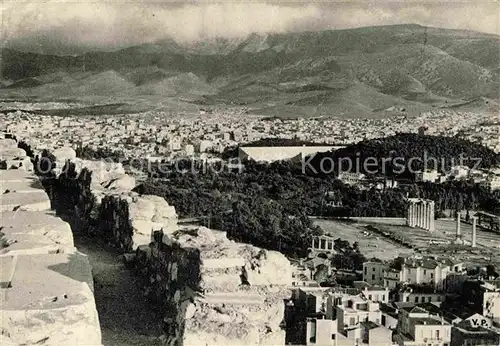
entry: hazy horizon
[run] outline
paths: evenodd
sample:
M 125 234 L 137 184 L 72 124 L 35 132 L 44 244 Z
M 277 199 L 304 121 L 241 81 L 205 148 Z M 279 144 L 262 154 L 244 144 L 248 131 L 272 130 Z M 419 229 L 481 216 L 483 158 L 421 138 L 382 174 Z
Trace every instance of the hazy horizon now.
M 499 4 L 494 1 L 410 1 L 375 2 L 371 1 L 343 2 L 313 2 L 309 3 L 276 1 L 260 2 L 203 2 L 164 3 L 156 2 L 111 2 L 99 1 L 81 3 L 54 1 L 39 2 L 14 0 L 3 2 L 1 15 L 3 23 L 1 37 L 2 46 L 44 53 L 56 52 L 77 53 L 88 50 L 112 50 L 134 45 L 170 38 L 181 43 L 208 40 L 216 37 L 234 39 L 245 37 L 252 33 L 265 34 L 344 29 L 372 26 L 412 24 L 450 29 L 469 30 L 499 35 Z

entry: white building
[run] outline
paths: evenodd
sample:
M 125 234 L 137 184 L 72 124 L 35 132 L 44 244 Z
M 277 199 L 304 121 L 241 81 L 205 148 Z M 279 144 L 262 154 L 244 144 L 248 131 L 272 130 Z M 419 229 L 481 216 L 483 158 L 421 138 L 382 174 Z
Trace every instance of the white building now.
M 378 285 L 385 286 L 384 281 L 385 273 L 389 268 L 388 264 L 381 262 L 374 262 L 371 261 L 363 263 L 363 281 L 364 281 L 371 285 Z
M 384 278 L 384 286 L 388 287 L 392 289 L 396 287 L 398 283 L 417 284 L 432 284 L 437 291 L 442 291 L 446 289 L 446 277 L 451 273 L 462 273 L 464 270 L 463 263 L 459 262 L 455 262 L 449 259 L 418 258 L 414 257 L 406 258 L 399 268 L 386 268 Z
M 415 174 L 415 178 L 417 182 L 436 182 L 436 181 L 440 175 L 437 170 L 427 170 L 429 171 L 424 171 L 416 172 Z
M 186 144 L 184 147 L 184 152 L 186 156 L 190 156 L 194 155 L 194 146 L 190 144 Z
M 361 173 L 355 173 L 343 172 L 338 175 L 338 179 L 342 181 L 344 183 L 350 185 L 356 185 L 360 183 L 366 179 L 365 175 Z
M 468 177 L 469 173 L 469 168 L 464 166 L 453 166 L 450 172 L 450 176 L 457 180 L 464 179 L 465 179 Z

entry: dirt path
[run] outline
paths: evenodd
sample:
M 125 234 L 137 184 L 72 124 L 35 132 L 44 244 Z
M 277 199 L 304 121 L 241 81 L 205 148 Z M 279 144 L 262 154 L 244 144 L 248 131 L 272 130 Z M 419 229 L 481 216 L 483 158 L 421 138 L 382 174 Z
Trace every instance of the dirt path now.
M 161 324 L 163 318 L 159 312 L 154 312 L 155 308 L 146 300 L 143 294 L 136 284 L 134 276 L 125 266 L 116 250 L 97 239 L 79 235 L 75 232 L 75 242 L 78 250 L 88 255 L 91 264 L 94 279 L 95 299 L 100 321 L 103 346 L 153 346 L 162 344 L 159 337 L 162 335 Z

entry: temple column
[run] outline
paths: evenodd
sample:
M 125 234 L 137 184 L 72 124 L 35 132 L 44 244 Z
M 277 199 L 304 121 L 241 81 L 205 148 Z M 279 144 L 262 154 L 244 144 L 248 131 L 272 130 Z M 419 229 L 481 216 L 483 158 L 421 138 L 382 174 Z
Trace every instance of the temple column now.
M 415 202 L 412 202 L 412 227 L 416 227 L 417 221 L 417 206 Z
M 428 220 L 429 214 L 427 208 L 427 201 L 424 201 L 423 204 L 424 212 L 423 229 L 427 230 L 428 224 L 429 218 Z
M 422 226 L 422 203 L 420 202 L 418 202 L 418 214 L 417 225 L 420 229 Z
M 425 212 L 424 207 L 424 203 L 422 200 L 420 203 L 420 228 L 424 228 L 424 216 Z
M 406 217 L 406 225 L 411 227 L 410 215 L 411 213 L 411 204 L 409 204 L 407 208 Z
M 430 204 L 430 215 L 429 220 L 430 224 L 429 227 L 429 231 L 433 232 L 435 229 L 435 219 L 434 202 L 433 200 Z
M 476 247 L 476 240 L 477 224 L 477 220 L 476 216 L 473 216 L 472 219 L 472 234 L 471 243 L 471 247 Z
M 456 237 L 459 238 L 461 234 L 461 213 L 459 212 L 457 213 L 456 226 Z
M 428 200 L 426 203 L 426 230 L 429 230 L 430 228 L 430 213 L 431 215 L 430 208 L 430 203 Z
M 413 200 L 410 205 L 410 226 L 413 227 L 414 227 L 415 223 L 415 210 Z
M 408 205 L 407 214 L 407 224 L 410 228 L 412 225 L 412 204 L 411 201 Z
M 415 209 L 414 216 L 414 227 L 418 227 L 418 205 L 415 201 L 414 203 L 414 211 Z

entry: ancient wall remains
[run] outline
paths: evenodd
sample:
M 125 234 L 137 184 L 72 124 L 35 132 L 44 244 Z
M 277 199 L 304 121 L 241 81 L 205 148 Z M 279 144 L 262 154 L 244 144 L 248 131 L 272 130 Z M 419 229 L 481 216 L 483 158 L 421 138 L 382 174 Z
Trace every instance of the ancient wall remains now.
M 149 245 L 140 246 L 137 250 L 136 270 L 143 279 L 144 288 L 151 297 L 163 306 L 165 313 L 164 326 L 168 345 L 285 345 L 285 332 L 281 327 L 284 317 L 284 299 L 289 298 L 292 273 L 290 263 L 281 253 L 260 249 L 246 244 L 236 243 L 227 239 L 225 232 L 216 231 L 203 227 L 183 226 L 173 233 L 155 232 L 154 241 Z
M 54 190 L 61 189 L 52 195 L 54 199 L 64 198 L 62 191 L 71 191 L 70 208 L 83 219 L 81 224 L 89 224 L 89 231 L 101 236 L 126 252 L 125 258 L 132 262 L 146 295 L 164 310 L 165 345 L 285 345 L 285 332 L 281 327 L 285 312 L 284 300 L 291 296 L 292 271 L 290 262 L 279 252 L 264 250 L 247 244 L 237 243 L 228 239 L 225 233 L 198 226 L 178 226 L 175 209 L 161 197 L 140 195 L 131 191 L 135 181 L 128 179 L 120 167 L 111 168 L 100 163 L 88 162 L 76 168 L 75 172 L 89 171 L 82 176 L 60 172 Z
M 0 139 L 1 159 L 8 164 L 3 167 L 12 169 L 0 171 L 1 200 L 0 231 L 0 307 L 2 314 L 2 329 L 0 345 L 46 345 L 50 346 L 71 345 L 101 345 L 101 332 L 93 294 L 93 282 L 90 265 L 87 256 L 78 252 L 74 246 L 72 230 L 68 224 L 56 216 L 52 210 L 50 200 L 32 169 L 30 158 L 25 156 L 25 151 L 17 148 L 17 143 L 10 139 Z

